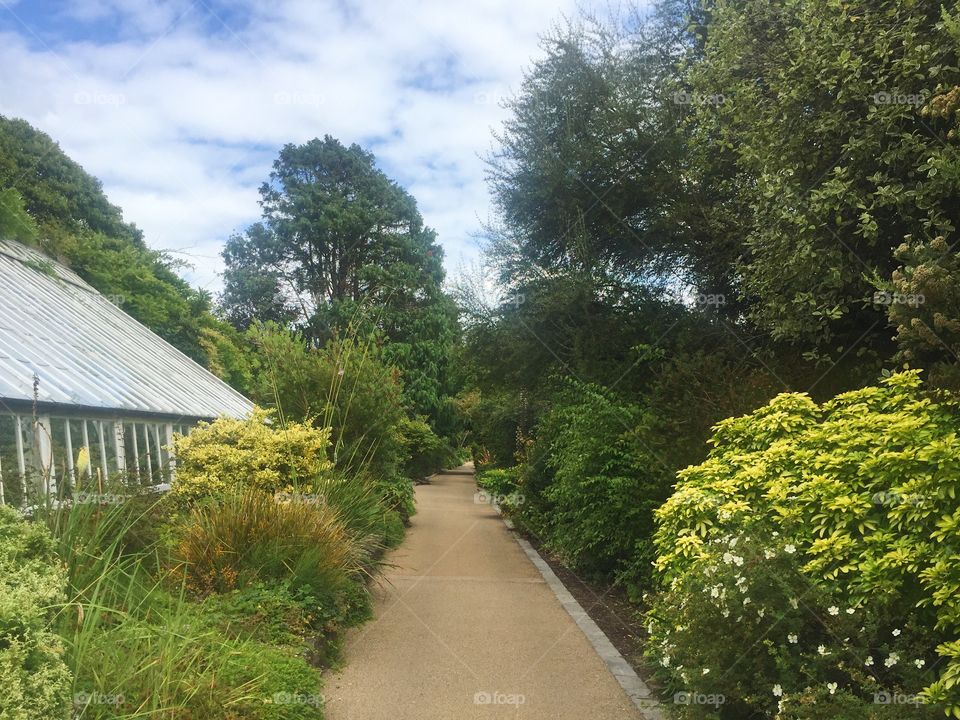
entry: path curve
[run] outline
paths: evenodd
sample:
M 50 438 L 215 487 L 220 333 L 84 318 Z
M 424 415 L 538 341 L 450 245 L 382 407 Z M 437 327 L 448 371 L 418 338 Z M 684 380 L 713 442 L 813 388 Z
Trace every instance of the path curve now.
M 374 591 L 374 620 L 348 633 L 343 670 L 327 678 L 324 692 L 329 720 L 456 720 L 476 718 L 520 718 L 524 720 L 637 720 L 642 717 L 490 504 L 475 501 L 476 486 L 469 465 L 433 477 L 431 484 L 417 487 L 417 511 L 404 543 L 387 558 L 394 566 L 385 573 L 383 584 Z

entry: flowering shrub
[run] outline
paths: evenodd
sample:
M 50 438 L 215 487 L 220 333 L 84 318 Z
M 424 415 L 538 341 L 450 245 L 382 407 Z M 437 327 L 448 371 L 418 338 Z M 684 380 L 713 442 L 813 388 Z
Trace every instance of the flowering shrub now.
M 65 594 L 66 572 L 54 555 L 53 543 L 46 528 L 38 523 L 27 523 L 14 509 L 0 505 L 0 717 L 4 720 L 28 720 L 32 718 L 66 718 L 70 716 L 70 693 L 72 678 L 63 658 L 62 642 L 49 628 L 57 607 L 62 604 Z
M 175 436 L 174 445 L 178 466 L 173 491 L 176 495 L 190 499 L 222 495 L 228 490 L 251 486 L 271 493 L 309 483 L 333 467 L 326 453 L 330 442 L 330 429 L 314 427 L 304 423 L 289 422 L 283 427 L 269 425 L 270 412 L 257 408 L 249 419 L 220 418 L 213 422 L 199 424 L 189 436 Z
M 960 447 L 956 401 L 925 396 L 917 372 L 904 372 L 886 379 L 881 385 L 843 394 L 819 407 L 805 395 L 783 394 L 749 416 L 724 420 L 715 429 L 712 453 L 703 464 L 682 470 L 675 494 L 657 511 L 656 565 L 663 584 L 650 609 L 651 651 L 666 682 L 678 690 L 724 696 L 726 708 L 686 705 L 680 709 L 689 717 L 855 718 L 960 716 L 960 564 L 955 547 L 960 537 Z

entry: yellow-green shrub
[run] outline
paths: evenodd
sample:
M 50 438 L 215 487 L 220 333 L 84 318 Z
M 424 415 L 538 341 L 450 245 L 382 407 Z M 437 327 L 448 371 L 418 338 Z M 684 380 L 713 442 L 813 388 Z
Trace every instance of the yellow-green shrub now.
M 258 408 L 248 419 L 220 418 L 211 423 L 201 423 L 187 436 L 175 436 L 174 445 L 177 461 L 177 475 L 172 489 L 175 495 L 192 499 L 224 493 L 246 487 L 254 487 L 267 492 L 277 492 L 308 483 L 333 468 L 327 454 L 330 441 L 330 429 L 314 427 L 306 423 L 289 422 L 282 426 L 270 423 L 271 413 Z
M 62 641 L 49 629 L 54 615 L 65 598 L 66 572 L 54 553 L 53 542 L 46 528 L 39 523 L 26 521 L 12 508 L 0 505 L 0 720 L 28 720 L 32 718 L 67 718 L 70 714 L 70 690 L 72 678 L 63 658 L 64 650 Z
M 651 647 L 666 681 L 679 691 L 726 696 L 727 704 L 748 717 L 807 717 L 797 709 L 819 693 L 819 703 L 862 701 L 865 717 L 925 717 L 935 709 L 916 706 L 876 707 L 873 694 L 917 695 L 960 718 L 960 556 L 956 553 L 960 537 L 960 408 L 955 398 L 927 396 L 915 371 L 893 375 L 880 385 L 842 394 L 820 406 L 804 395 L 784 393 L 751 415 L 725 420 L 717 426 L 709 459 L 680 473 L 675 494 L 657 511 L 656 564 L 664 584 L 651 609 Z M 704 709 L 685 708 L 688 717 L 703 717 Z

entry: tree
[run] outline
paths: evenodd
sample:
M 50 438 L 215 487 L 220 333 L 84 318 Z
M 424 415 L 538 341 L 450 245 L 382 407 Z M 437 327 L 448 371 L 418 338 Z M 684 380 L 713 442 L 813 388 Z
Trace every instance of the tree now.
M 25 209 L 22 197 L 16 189 L 8 188 L 0 191 L 0 238 L 13 239 L 30 245 L 37 239 L 38 231 L 35 223 Z
M 957 84 L 957 45 L 946 35 L 938 3 L 805 1 L 783 4 L 757 0 L 719 0 L 709 25 L 703 59 L 692 67 L 688 76 L 695 96 L 719 98 L 717 102 L 696 104 L 690 142 L 703 150 L 695 173 L 714 176 L 721 201 L 716 208 L 734 208 L 743 250 L 737 271 L 754 320 L 773 336 L 793 342 L 810 357 L 831 361 L 855 349 L 881 362 L 895 351 L 885 319 L 889 307 L 873 303 L 875 289 L 890 280 L 897 263 L 893 252 L 908 236 L 921 243 L 942 236 L 951 244 L 960 215 L 960 176 L 940 170 L 956 160 L 957 145 L 942 125 L 922 119 L 921 108 L 940 83 Z
M 387 341 L 385 357 L 402 371 L 405 399 L 410 409 L 437 422 L 447 404 L 449 352 L 456 335 L 456 309 L 443 291 L 442 251 L 432 230 L 425 226 L 414 199 L 376 167 L 374 156 L 357 145 L 347 147 L 328 135 L 299 146 L 284 145 L 267 182 L 260 187 L 263 220 L 229 240 L 224 251 L 226 270 L 222 302 L 226 316 L 241 328 L 256 320 L 270 320 L 294 326 L 313 344 L 321 344 L 348 326 L 362 334 L 382 332 Z

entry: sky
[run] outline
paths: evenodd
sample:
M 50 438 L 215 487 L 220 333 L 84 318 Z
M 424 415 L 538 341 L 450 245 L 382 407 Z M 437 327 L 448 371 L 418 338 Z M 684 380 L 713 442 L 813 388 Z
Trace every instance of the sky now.
M 258 190 L 281 146 L 331 134 L 346 144 L 357 143 L 374 152 L 380 167 L 415 196 L 427 224 L 436 229 L 445 251 L 448 274 L 477 260 L 479 232 L 491 212 L 482 159 L 494 147 L 492 133 L 508 115 L 500 103 L 518 89 L 525 70 L 539 54 L 539 37 L 567 17 L 576 16 L 575 0 L 0 0 L 0 115 L 23 118 L 52 137 L 69 156 L 102 181 L 106 194 L 145 234 L 148 244 L 192 265 L 180 272 L 194 285 L 216 292 L 222 287 L 220 249 L 227 238 L 259 218 Z

